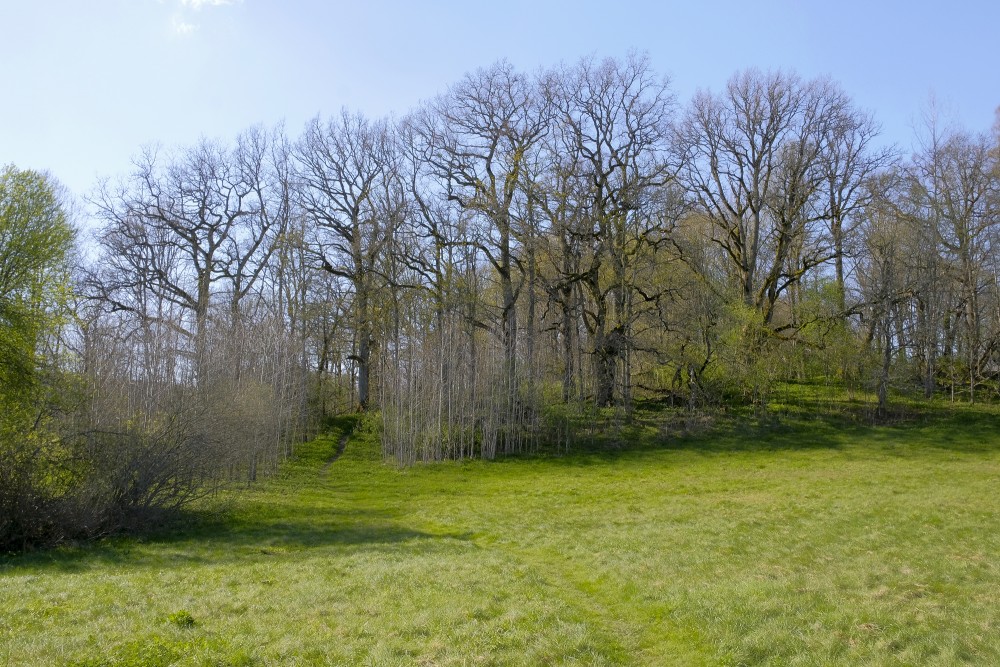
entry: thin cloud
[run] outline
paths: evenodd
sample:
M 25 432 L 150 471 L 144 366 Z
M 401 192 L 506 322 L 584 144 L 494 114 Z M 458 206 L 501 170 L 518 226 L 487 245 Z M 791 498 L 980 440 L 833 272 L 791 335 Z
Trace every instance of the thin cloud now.
M 199 26 L 195 24 L 185 21 L 179 16 L 174 15 L 171 19 L 171 28 L 174 33 L 183 36 L 189 36 L 198 30 Z
M 200 29 L 200 23 L 193 21 L 194 15 L 206 7 L 210 8 L 232 6 L 242 4 L 244 0 L 158 0 L 162 4 L 169 1 L 177 3 L 177 9 L 170 18 L 170 29 L 173 34 L 183 37 L 189 37 Z
M 210 6 L 214 7 L 230 5 L 241 4 L 243 0 L 179 0 L 182 6 L 198 11 L 205 6 Z

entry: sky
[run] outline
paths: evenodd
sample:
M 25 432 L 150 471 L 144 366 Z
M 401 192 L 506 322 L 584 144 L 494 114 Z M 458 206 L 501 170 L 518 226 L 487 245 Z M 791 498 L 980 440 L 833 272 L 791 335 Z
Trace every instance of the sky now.
M 670 77 L 678 101 L 684 105 L 698 89 L 720 90 L 734 73 L 748 67 L 794 71 L 804 78 L 830 76 L 883 126 L 882 141 L 909 153 L 931 97 L 945 122 L 976 132 L 988 132 L 1000 101 L 1000 52 L 997 48 L 1000 3 L 985 0 L 941 2 L 881 0 L 808 1 L 804 0 L 663 0 L 659 2 L 534 0 L 505 0 L 489 2 L 342 0 L 0 0 L 0 163 L 49 171 L 78 197 L 92 192 L 99 179 L 127 175 L 133 158 L 144 146 L 185 147 L 204 137 L 228 140 L 250 125 L 284 123 L 289 134 L 296 137 L 307 120 L 348 108 L 371 116 L 402 115 L 475 69 L 505 59 L 526 72 L 586 57 L 625 57 L 631 50 L 647 53 L 656 71 Z

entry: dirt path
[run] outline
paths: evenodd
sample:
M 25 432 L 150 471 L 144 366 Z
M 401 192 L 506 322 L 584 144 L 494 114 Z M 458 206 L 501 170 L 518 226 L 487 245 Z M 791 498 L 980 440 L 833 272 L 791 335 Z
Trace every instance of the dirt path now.
M 345 450 L 347 442 L 352 432 L 349 431 L 342 434 L 338 442 L 336 451 L 324 464 L 320 474 L 326 475 L 331 465 L 339 459 Z

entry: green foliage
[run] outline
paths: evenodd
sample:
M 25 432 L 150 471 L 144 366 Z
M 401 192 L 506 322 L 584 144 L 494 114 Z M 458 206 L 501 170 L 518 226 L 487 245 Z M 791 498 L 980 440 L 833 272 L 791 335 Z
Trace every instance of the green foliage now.
M 728 400 L 736 399 L 760 410 L 766 408 L 774 385 L 780 379 L 785 367 L 780 361 L 781 345 L 764 321 L 763 315 L 757 308 L 735 301 L 726 305 L 720 323 L 718 363 L 711 368 L 711 379 L 723 387 Z
M 32 382 L 40 339 L 54 328 L 64 316 L 68 293 L 67 261 L 73 244 L 74 233 L 61 207 L 53 186 L 45 176 L 31 171 L 23 171 L 8 165 L 0 171 L 0 399 L 8 405 L 24 395 L 26 387 Z
M 181 610 L 168 614 L 167 619 L 170 623 L 182 628 L 190 628 L 194 627 L 195 623 L 194 617 L 187 610 Z
M 60 205 L 54 187 L 44 175 L 7 166 L 0 170 L 0 551 L 29 544 L 52 531 L 57 522 L 55 500 L 67 488 L 70 456 L 48 429 L 47 403 L 57 374 L 43 374 L 43 351 L 46 341 L 65 320 L 69 293 L 67 263 L 75 235 Z

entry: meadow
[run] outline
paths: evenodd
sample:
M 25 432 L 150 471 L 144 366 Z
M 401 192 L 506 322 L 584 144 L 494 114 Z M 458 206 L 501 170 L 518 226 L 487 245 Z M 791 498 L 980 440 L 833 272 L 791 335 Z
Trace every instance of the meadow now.
M 841 416 L 786 413 L 762 426 L 739 420 L 698 429 L 671 429 L 655 419 L 641 420 L 614 438 L 569 454 L 399 466 L 383 462 L 371 431 L 342 420 L 328 434 L 302 446 L 274 479 L 209 500 L 180 520 L 147 534 L 0 558 L 0 665 L 71 665 L 76 667 L 165 665 L 1000 665 L 1000 411 L 990 407 L 926 406 L 879 427 Z

